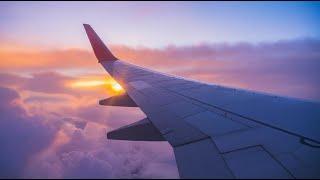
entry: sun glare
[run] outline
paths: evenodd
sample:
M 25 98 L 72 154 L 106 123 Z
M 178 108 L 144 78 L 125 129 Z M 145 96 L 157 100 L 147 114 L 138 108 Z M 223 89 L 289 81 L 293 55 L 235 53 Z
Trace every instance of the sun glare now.
M 119 84 L 115 81 L 111 79 L 107 79 L 105 80 L 78 80 L 71 83 L 70 85 L 72 88 L 89 89 L 101 87 L 101 86 L 107 88 L 105 89 L 110 90 L 113 92 L 117 94 L 125 92 L 124 91 L 124 90 L 121 86 L 120 84 Z
M 87 81 L 77 81 L 71 84 L 72 87 L 91 87 L 98 86 L 106 84 L 106 82 L 104 81 L 94 80 L 91 80 Z
M 123 89 L 120 84 L 116 83 L 113 83 L 112 86 L 111 86 L 114 91 L 119 92 L 123 91 Z

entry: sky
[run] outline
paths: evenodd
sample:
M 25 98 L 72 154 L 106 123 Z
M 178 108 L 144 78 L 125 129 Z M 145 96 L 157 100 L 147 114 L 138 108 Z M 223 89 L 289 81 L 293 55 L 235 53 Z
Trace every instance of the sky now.
M 114 141 L 106 139 L 106 132 L 146 117 L 138 108 L 112 107 L 98 106 L 98 100 L 118 94 L 114 81 L 102 68 L 95 58 L 84 30 L 82 24 L 87 23 L 91 25 L 118 58 L 148 68 L 210 83 L 220 84 L 225 86 L 242 88 L 312 101 L 320 102 L 320 70 L 320 29 L 318 21 L 320 17 L 320 2 L 315 2 L 0 2 L 0 170 L 0 178 L 9 177 L 28 178 L 178 178 L 178 173 L 172 149 L 167 142 L 140 142 Z
M 51 47 L 87 47 L 87 43 L 82 36 L 81 24 L 89 22 L 109 43 L 133 46 L 142 46 L 158 48 L 167 46 L 168 44 L 179 45 L 187 45 L 208 42 L 212 43 L 219 42 L 225 43 L 248 42 L 256 43 L 266 41 L 273 42 L 281 39 L 320 38 L 320 31 L 316 22 L 320 17 L 319 10 L 320 6 L 318 2 L 206 2 L 76 2 L 2 2 L 1 9 L 1 34 L 11 41 L 17 41 L 35 45 L 43 45 Z

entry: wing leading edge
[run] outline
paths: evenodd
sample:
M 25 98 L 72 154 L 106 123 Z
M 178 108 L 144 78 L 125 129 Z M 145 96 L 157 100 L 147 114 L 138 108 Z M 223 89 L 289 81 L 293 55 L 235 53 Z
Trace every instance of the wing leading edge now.
M 320 153 L 319 149 L 320 135 L 320 103 L 313 103 L 248 91 L 230 88 L 198 82 L 146 69 L 117 59 L 104 44 L 91 27 L 85 24 L 84 26 L 97 59 L 106 70 L 127 92 L 124 96 L 100 101 L 104 105 L 109 105 L 139 107 L 146 114 L 147 118 L 138 122 L 108 133 L 108 138 L 126 140 L 158 141 L 167 140 L 173 148 L 175 155 L 180 177 L 185 178 L 320 178 Z

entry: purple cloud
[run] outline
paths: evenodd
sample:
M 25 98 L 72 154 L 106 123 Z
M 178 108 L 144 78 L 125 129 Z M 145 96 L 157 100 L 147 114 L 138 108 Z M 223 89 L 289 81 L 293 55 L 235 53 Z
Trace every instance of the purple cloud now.
M 90 120 L 85 119 L 85 125 L 83 123 L 84 118 L 89 118 L 91 114 L 95 114 L 96 110 L 90 111 L 91 106 L 86 106 L 82 109 L 75 109 L 80 112 L 84 109 L 89 109 L 84 114 L 80 113 L 75 115 L 75 119 L 67 118 L 60 114 L 55 114 L 54 118 L 50 118 L 50 115 L 45 116 L 45 113 L 40 115 L 30 115 L 25 108 L 18 93 L 12 89 L 0 87 L 0 96 L 2 100 L 0 104 L 1 119 L 0 124 L 0 177 L 5 178 L 11 178 L 15 177 L 20 178 L 26 177 L 35 178 L 117 178 L 121 177 L 126 178 L 153 178 L 158 177 L 167 178 L 178 177 L 172 150 L 168 143 L 129 142 L 123 141 L 112 141 L 106 139 L 106 131 L 108 124 L 108 120 L 103 126 L 103 123 L 90 122 Z M 124 119 L 123 124 L 128 119 L 135 120 L 139 115 L 133 116 L 128 114 L 114 118 L 119 120 Z M 107 117 L 112 119 L 113 113 Z M 74 125 L 69 127 L 68 123 Z M 97 118 L 102 119 L 98 114 Z
M 0 95 L 1 99 L 0 106 L 0 115 L 1 113 L 0 122 L 0 146 L 1 144 L 0 153 L 0 177 L 4 178 L 6 177 L 11 178 L 16 177 L 20 177 L 25 165 L 26 165 L 29 157 L 34 154 L 40 151 L 51 143 L 56 129 L 52 127 L 45 124 L 40 117 L 28 115 L 26 111 L 22 107 L 15 102 L 19 100 L 19 94 L 13 90 L 4 87 L 0 87 Z
M 268 92 L 286 96 L 320 100 L 320 95 L 317 89 L 320 88 L 319 80 L 320 74 L 320 41 L 312 39 L 305 39 L 303 40 L 295 40 L 281 41 L 270 43 L 250 44 L 246 43 L 230 45 L 231 44 L 214 44 L 216 45 L 205 44 L 194 46 L 177 47 L 173 46 L 162 49 L 150 49 L 144 48 L 131 50 L 130 58 L 128 55 L 125 59 L 133 59 L 134 63 L 143 64 L 151 68 L 154 68 L 171 73 L 204 81 L 230 86 Z
M 105 107 L 97 105 L 97 100 L 108 97 L 108 93 L 104 91 L 78 91 L 63 85 L 65 82 L 74 78 L 53 71 L 50 72 L 33 73 L 31 78 L 13 74 L 0 73 L 0 81 L 2 85 L 10 88 L 0 88 L 0 96 L 2 100 L 0 104 L 0 146 L 0 177 L 61 178 L 93 178 L 171 178 L 178 177 L 172 150 L 168 143 L 112 141 L 106 139 L 106 131 L 128 124 L 143 118 L 144 114 L 136 108 Z M 120 58 L 131 60 L 135 63 L 155 69 L 204 81 L 291 96 L 320 100 L 319 88 L 320 50 L 320 42 L 316 40 L 306 40 L 282 41 L 274 43 L 265 43 L 253 45 L 244 43 L 232 45 L 224 44 L 216 45 L 204 44 L 196 46 L 179 47 L 173 46 L 162 49 L 114 47 Z

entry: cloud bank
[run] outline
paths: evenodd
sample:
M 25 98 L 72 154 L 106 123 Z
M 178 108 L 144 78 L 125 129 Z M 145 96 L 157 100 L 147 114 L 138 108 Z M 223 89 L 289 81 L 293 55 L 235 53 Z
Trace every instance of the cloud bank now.
M 86 124 L 79 127 L 74 122 L 72 118 L 67 119 L 63 118 L 66 114 L 51 117 L 49 112 L 37 113 L 29 112 L 26 106 L 17 92 L 11 88 L 0 87 L 0 96 L 2 100 L 0 104 L 1 117 L 0 124 L 1 129 L 0 134 L 0 141 L 1 145 L 0 154 L 0 178 L 19 178 L 23 177 L 38 178 L 137 178 L 161 178 L 178 177 L 173 156 L 169 151 L 169 144 L 165 143 L 151 143 L 113 142 L 106 139 L 106 130 L 112 128 L 134 121 L 134 116 L 138 118 L 134 111 L 131 114 L 129 110 L 124 116 L 110 115 L 104 116 L 102 109 L 98 110 L 91 105 L 86 105 L 81 108 L 77 108 L 73 109 L 74 117 L 86 122 Z M 90 118 L 98 118 L 113 118 L 115 121 L 122 122 L 115 125 L 106 121 L 90 121 Z
M 33 154 L 37 153 L 50 144 L 52 140 L 57 127 L 53 126 L 48 126 L 39 116 L 28 115 L 24 108 L 19 105 L 19 94 L 15 91 L 4 87 L 0 87 L 0 97 L 1 95 L 0 110 L 1 117 L 0 124 L 1 129 L 0 134 L 0 141 L 1 145 L 0 152 L 0 177 L 5 178 L 5 177 L 9 178 L 20 177 L 22 172 L 24 168 L 27 163 L 29 157 Z
M 320 49 L 320 41 L 313 39 L 302 39 L 298 40 L 279 41 L 272 43 L 248 44 L 249 43 L 232 44 L 203 44 L 188 46 L 171 46 L 161 49 L 153 49 L 145 47 L 138 47 L 134 48 L 125 46 L 117 45 L 111 46 L 112 52 L 121 59 L 154 69 L 200 80 L 219 84 L 269 92 L 277 94 L 310 99 L 320 99 L 320 94 L 316 91 L 319 87 Z M 32 72 L 55 71 L 71 73 L 75 71 L 82 72 L 94 72 L 101 75 L 105 75 L 104 69 L 100 67 L 91 50 L 89 51 L 81 49 L 69 49 L 49 51 L 37 51 L 33 50 L 21 51 L 17 51 L 5 49 L 0 52 L 0 70 L 3 72 Z
M 106 139 L 106 131 L 131 123 L 143 118 L 144 114 L 136 108 L 105 107 L 96 105 L 98 100 L 113 95 L 107 85 L 96 86 L 91 88 L 75 88 L 69 85 L 72 81 L 83 80 L 110 79 L 97 62 L 91 51 L 82 49 L 38 50 L 30 48 L 26 50 L 5 48 L 0 50 L 0 145 L 0 177 L 35 178 L 171 178 L 179 177 L 172 150 L 168 143 L 132 142 L 111 141 Z M 111 47 L 114 54 L 120 58 L 139 65 L 166 72 L 208 82 L 268 92 L 283 95 L 320 101 L 319 87 L 320 67 L 320 41 L 310 39 L 258 44 L 203 44 L 181 47 L 171 46 L 161 49 L 153 49 L 145 47 L 131 47 L 116 45 Z

